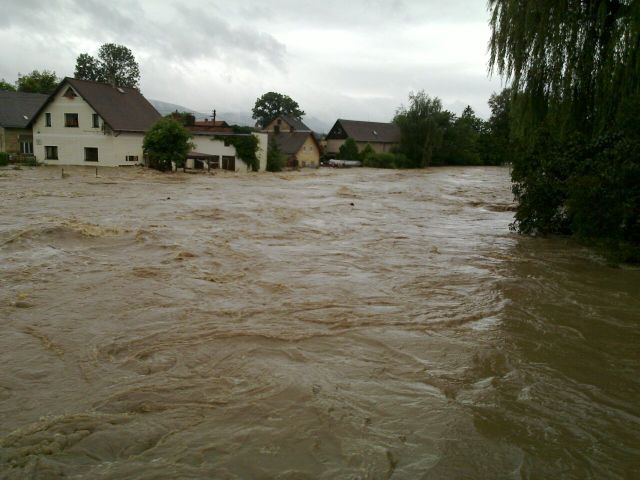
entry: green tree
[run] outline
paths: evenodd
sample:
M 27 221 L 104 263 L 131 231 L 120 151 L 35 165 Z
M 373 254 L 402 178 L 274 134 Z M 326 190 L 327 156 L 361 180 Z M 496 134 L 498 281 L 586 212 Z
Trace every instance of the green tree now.
M 370 144 L 367 144 L 362 150 L 359 154 L 359 159 L 364 163 L 366 159 L 373 155 L 375 155 L 375 151 L 374 150 Z
M 280 172 L 284 168 L 285 162 L 285 157 L 282 153 L 278 145 L 273 136 L 271 136 L 268 146 L 267 155 L 267 161 L 266 170 L 270 172 Z
M 74 75 L 74 78 L 84 80 L 101 81 L 99 61 L 92 56 L 86 53 L 82 53 L 77 57 Z
M 480 148 L 480 136 L 484 126 L 484 122 L 478 117 L 470 106 L 467 106 L 459 118 L 451 117 L 451 123 L 444 128 L 443 138 L 441 145 L 434 150 L 432 164 L 437 165 L 478 165 L 482 163 Z
M 267 92 L 257 99 L 252 110 L 252 118 L 256 120 L 260 126 L 265 127 L 274 119 L 281 115 L 288 115 L 299 120 L 306 114 L 300 108 L 297 102 L 292 99 L 288 96 L 275 92 Z
M 350 136 L 344 143 L 340 146 L 338 155 L 339 159 L 346 160 L 358 160 L 360 157 L 357 144 Z
M 490 98 L 488 103 L 491 110 L 491 115 L 484 128 L 481 132 L 479 141 L 484 164 L 493 165 L 499 165 L 511 162 L 515 153 L 515 143 L 512 137 L 512 117 L 511 119 L 512 89 L 506 88 L 499 94 L 493 93 Z
M 7 82 L 6 82 L 4 78 L 3 77 L 0 81 L 0 90 L 9 91 L 16 91 L 16 90 L 15 86 Z
M 172 118 L 177 121 L 184 126 L 195 123 L 195 117 L 193 113 L 184 111 L 180 112 L 176 109 L 175 111 L 164 116 L 168 118 Z
M 518 202 L 514 227 L 524 233 L 571 233 L 616 251 L 637 252 L 626 256 L 640 259 L 640 194 L 638 190 L 640 175 L 640 135 L 636 127 L 640 112 L 640 2 L 628 0 L 489 0 L 488 5 L 491 15 L 490 68 L 511 83 L 511 136 L 517 143 L 512 172 L 513 190 Z
M 31 73 L 24 75 L 19 74 L 17 85 L 17 90 L 23 92 L 48 94 L 52 93 L 58 85 L 59 80 L 56 76 L 55 72 L 46 70 L 39 71 L 34 69 Z
M 96 59 L 87 53 L 82 53 L 77 57 L 75 71 L 75 78 L 83 80 L 89 80 L 109 83 L 115 86 L 124 87 L 138 88 L 140 79 L 140 73 L 138 64 L 131 50 L 125 46 L 111 43 L 101 45 Z
M 190 132 L 174 119 L 165 117 L 157 121 L 149 131 L 145 134 L 143 142 L 143 149 L 149 160 L 150 167 L 162 171 L 171 170 L 173 162 L 177 168 L 184 168 L 186 163 L 187 156 L 194 146 L 190 140 L 192 136 Z
M 407 158 L 409 163 L 407 166 L 411 168 L 421 168 L 430 164 L 435 150 L 441 146 L 445 131 L 451 123 L 454 116 L 451 112 L 443 110 L 441 100 L 436 97 L 431 97 L 422 90 L 416 93 L 412 92 L 409 95 L 409 107 L 401 106 L 397 111 L 393 121 L 401 130 L 401 140 L 399 149 Z

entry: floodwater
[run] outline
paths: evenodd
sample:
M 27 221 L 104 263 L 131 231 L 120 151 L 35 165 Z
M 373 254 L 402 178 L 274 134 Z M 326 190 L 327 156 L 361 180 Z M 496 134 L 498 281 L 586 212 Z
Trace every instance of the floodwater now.
M 0 171 L 0 478 L 182 479 L 187 478 L 367 479 L 640 478 L 640 270 L 611 267 L 589 251 L 564 240 L 518 237 L 507 230 L 513 215 L 507 168 L 448 168 L 403 172 L 361 169 L 246 175 L 161 174 L 140 169 L 66 169 L 44 168 Z

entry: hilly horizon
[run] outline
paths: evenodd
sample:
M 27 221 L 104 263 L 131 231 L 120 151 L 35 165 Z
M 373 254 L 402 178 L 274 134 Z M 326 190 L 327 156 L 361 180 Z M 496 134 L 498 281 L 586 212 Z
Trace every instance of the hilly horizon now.
M 194 115 L 197 120 L 203 120 L 207 118 L 211 118 L 212 113 L 203 113 L 185 106 L 155 99 L 148 99 L 149 101 L 160 114 L 164 116 L 176 111 L 183 112 L 188 112 Z M 225 121 L 231 125 L 248 126 L 253 127 L 256 121 L 252 119 L 250 113 L 238 112 L 216 112 L 216 119 Z M 302 121 L 312 130 L 317 133 L 328 133 L 332 125 L 320 119 L 310 116 L 305 116 Z

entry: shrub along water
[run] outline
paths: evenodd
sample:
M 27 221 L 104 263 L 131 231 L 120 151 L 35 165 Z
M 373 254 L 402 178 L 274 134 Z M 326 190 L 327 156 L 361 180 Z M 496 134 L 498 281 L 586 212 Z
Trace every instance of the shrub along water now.
M 604 247 L 610 256 L 618 260 L 640 262 L 640 136 L 636 121 L 640 113 L 640 52 L 637 47 L 640 42 L 640 2 L 607 0 L 557 2 L 553 0 L 490 0 L 491 26 L 491 67 L 511 81 L 512 89 L 509 94 L 513 159 L 513 189 L 518 205 L 513 228 L 523 233 L 538 234 L 556 233 L 571 234 L 582 240 Z

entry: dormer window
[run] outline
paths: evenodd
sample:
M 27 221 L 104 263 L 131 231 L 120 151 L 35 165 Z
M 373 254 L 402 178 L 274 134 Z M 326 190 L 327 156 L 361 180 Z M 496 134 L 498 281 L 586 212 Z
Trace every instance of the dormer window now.
M 71 87 L 69 87 L 64 94 L 64 97 L 71 99 L 72 99 L 78 96 L 77 95 Z

